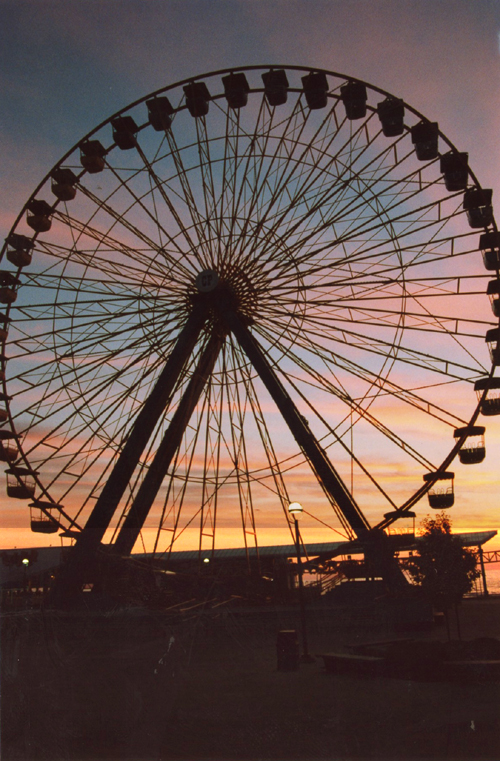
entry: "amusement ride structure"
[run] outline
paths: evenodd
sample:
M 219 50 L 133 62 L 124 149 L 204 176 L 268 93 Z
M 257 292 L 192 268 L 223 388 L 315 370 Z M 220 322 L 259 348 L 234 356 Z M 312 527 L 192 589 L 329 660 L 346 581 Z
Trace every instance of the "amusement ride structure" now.
M 7 466 L 7 495 L 29 501 L 32 531 L 61 534 L 75 540 L 72 583 L 81 583 L 90 559 L 105 543 L 121 557 L 143 547 L 141 536 L 148 529 L 154 553 L 167 557 L 185 531 L 197 527 L 199 552 L 216 550 L 218 528 L 239 516 L 243 547 L 258 553 L 258 530 L 280 509 L 291 529 L 287 508 L 307 482 L 308 512 L 368 547 L 427 494 L 431 508 L 450 508 L 454 501 L 453 461 L 480 463 L 486 454 L 482 416 L 500 415 L 500 378 L 494 375 L 500 356 L 500 241 L 492 211 L 492 191 L 481 187 L 467 160 L 437 126 L 399 98 L 356 79 L 328 71 L 297 67 L 253 67 L 212 72 L 162 88 L 113 115 L 76 144 L 45 177 L 22 209 L 2 249 L 0 283 L 2 358 L 0 457 Z

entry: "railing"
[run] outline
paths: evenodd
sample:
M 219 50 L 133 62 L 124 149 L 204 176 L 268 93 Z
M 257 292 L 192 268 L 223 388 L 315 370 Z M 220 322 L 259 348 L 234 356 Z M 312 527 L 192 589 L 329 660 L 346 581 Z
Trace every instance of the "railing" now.
M 494 550 L 492 551 L 483 551 L 483 561 L 485 564 L 488 563 L 500 562 L 500 550 Z M 479 551 L 477 551 L 473 554 L 475 554 L 479 561 Z
M 388 534 L 393 535 L 412 535 L 415 533 L 413 528 L 411 527 L 403 527 L 401 528 L 389 527 L 385 529 Z

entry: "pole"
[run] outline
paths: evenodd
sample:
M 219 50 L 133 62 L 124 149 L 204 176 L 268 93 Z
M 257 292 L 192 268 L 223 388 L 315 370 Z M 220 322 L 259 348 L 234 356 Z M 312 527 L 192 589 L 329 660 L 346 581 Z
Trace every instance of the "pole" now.
M 313 662 L 314 658 L 309 654 L 307 632 L 306 612 L 302 569 L 300 545 L 300 536 L 298 519 L 294 515 L 295 531 L 296 549 L 298 568 L 299 592 L 299 597 L 301 620 L 302 646 L 303 653 L 302 651 L 301 662 Z
M 481 546 L 479 546 L 479 556 L 482 576 L 483 586 L 483 590 L 484 596 L 489 596 L 489 592 L 487 586 L 485 569 L 483 551 Z

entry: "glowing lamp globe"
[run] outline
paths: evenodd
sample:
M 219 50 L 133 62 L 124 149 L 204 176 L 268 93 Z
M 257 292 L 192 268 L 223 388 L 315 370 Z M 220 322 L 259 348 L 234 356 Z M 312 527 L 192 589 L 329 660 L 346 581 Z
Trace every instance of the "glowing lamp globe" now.
M 303 508 L 301 504 L 297 502 L 294 502 L 289 504 L 288 510 L 290 514 L 294 519 L 298 519 L 300 518 L 303 511 Z

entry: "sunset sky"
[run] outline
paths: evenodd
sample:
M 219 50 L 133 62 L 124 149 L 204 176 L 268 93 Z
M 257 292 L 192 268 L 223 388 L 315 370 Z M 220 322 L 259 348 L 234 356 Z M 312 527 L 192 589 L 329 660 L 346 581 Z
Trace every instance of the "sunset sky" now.
M 57 160 L 88 132 L 119 109 L 153 91 L 187 77 L 233 66 L 278 64 L 317 67 L 359 78 L 399 97 L 432 120 L 460 150 L 469 152 L 469 164 L 484 188 L 493 188 L 493 205 L 500 202 L 500 4 L 495 0 L 286 0 L 49 0 L 42 1 L 4 0 L 0 4 L 0 238 L 6 237 L 28 197 Z M 499 479 L 500 445 L 500 417 L 487 419 L 487 460 L 471 469 L 455 467 L 460 474 L 460 492 L 455 510 L 450 512 L 456 530 L 500 529 Z M 1 547 L 40 546 L 40 536 L 29 533 L 27 504 L 0 497 L 1 522 L 4 527 Z M 264 525 L 261 544 L 287 540 L 287 534 Z M 310 529 L 309 541 L 320 541 L 323 537 L 319 529 Z M 423 516 L 429 512 L 425 505 L 417 511 Z M 496 539 L 486 549 L 500 546 Z M 45 543 L 58 543 L 55 535 Z M 233 543 L 230 531 L 226 543 Z

